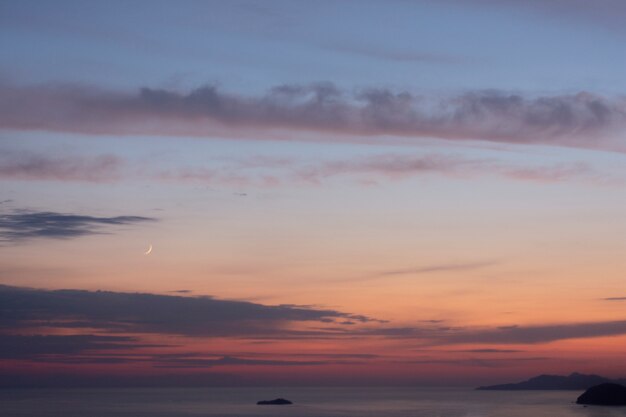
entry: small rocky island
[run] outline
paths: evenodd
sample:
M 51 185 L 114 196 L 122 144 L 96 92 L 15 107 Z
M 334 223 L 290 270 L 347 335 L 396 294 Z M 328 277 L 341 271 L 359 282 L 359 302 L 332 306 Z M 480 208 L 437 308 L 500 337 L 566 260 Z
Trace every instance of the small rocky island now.
M 293 404 L 292 402 L 283 398 L 276 398 L 278 399 L 270 400 L 265 400 L 259 401 L 258 400 L 257 405 L 289 405 Z
M 583 394 L 579 396 L 576 402 L 577 404 L 592 405 L 617 406 L 626 406 L 626 387 L 622 385 L 614 383 L 604 383 L 592 387 L 586 390 Z

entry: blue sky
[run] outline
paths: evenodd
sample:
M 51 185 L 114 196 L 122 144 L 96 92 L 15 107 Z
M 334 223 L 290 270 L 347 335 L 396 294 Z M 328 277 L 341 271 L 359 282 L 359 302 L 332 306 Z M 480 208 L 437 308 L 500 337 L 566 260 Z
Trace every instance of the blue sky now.
M 252 93 L 285 83 L 306 83 L 330 80 L 345 87 L 383 86 L 420 90 L 497 89 L 560 92 L 586 90 L 609 93 L 625 86 L 622 75 L 626 62 L 622 49 L 625 33 L 589 18 L 545 13 L 540 6 L 470 4 L 452 1 L 392 2 L 353 1 L 339 2 L 188 2 L 184 8 L 168 2 L 114 2 L 105 3 L 61 2 L 3 2 L 1 35 L 4 77 L 21 83 L 62 82 L 86 83 L 116 88 L 136 88 L 143 85 L 189 88 L 205 83 L 218 83 L 231 90 Z

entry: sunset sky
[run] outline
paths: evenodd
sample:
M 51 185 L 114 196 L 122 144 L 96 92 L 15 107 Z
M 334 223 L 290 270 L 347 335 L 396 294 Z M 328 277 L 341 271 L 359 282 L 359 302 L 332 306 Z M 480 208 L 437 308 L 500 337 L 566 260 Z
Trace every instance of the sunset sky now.
M 543 373 L 595 373 L 610 377 L 626 377 L 626 126 L 626 2 L 573 0 L 259 1 L 9 1 L 0 2 L 0 386 L 335 384 L 404 385 L 408 384 L 465 385 L 514 381 Z

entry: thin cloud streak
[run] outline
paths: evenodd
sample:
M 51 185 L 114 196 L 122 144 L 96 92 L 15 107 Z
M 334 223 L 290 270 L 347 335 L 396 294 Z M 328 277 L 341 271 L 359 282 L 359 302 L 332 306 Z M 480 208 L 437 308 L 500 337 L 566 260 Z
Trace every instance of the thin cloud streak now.
M 485 348 L 483 349 L 471 349 L 454 351 L 454 352 L 475 353 L 517 353 L 524 352 L 523 350 L 509 349 L 499 349 L 489 348 Z
M 145 347 L 158 347 L 159 345 L 137 343 L 137 339 L 133 337 L 85 334 L 67 335 L 30 335 L 0 334 L 0 359 L 23 359 L 47 361 L 54 361 L 49 355 L 74 355 L 92 351 L 110 351 L 135 349 Z
M 498 262 L 492 261 L 485 262 L 463 263 L 454 264 L 456 263 L 431 265 L 422 267 L 397 270 L 384 271 L 376 275 L 381 277 L 390 276 L 402 275 L 421 274 L 435 272 L 460 271 L 465 271 L 485 268 L 491 266 L 498 264 Z
M 224 135 L 237 137 L 272 138 L 279 131 L 324 133 L 330 135 L 336 140 L 355 140 L 336 136 L 390 136 L 439 138 L 455 140 L 470 140 L 475 139 L 518 144 L 542 144 L 626 151 L 625 144 L 610 140 L 626 128 L 626 99 L 606 97 L 586 92 L 572 94 L 534 97 L 499 91 L 475 91 L 452 96 L 435 97 L 380 89 L 368 89 L 353 93 L 344 91 L 329 82 L 310 85 L 281 85 L 260 96 L 246 97 L 224 92 L 214 86 L 201 87 L 186 94 L 163 89 L 143 88 L 137 93 L 110 91 L 82 86 L 44 86 L 30 87 L 0 86 L 0 127 L 7 129 L 64 131 L 97 134 L 145 134 L 205 136 Z
M 355 362 L 337 361 L 302 361 L 280 360 L 256 359 L 249 359 L 229 356 L 225 356 L 217 359 L 184 358 L 167 361 L 157 362 L 154 366 L 158 368 L 206 368 L 220 366 L 297 366 L 315 366 L 335 364 L 339 363 L 348 364 L 352 364 Z
M 177 169 L 163 170 L 149 166 L 132 165 L 123 158 L 112 154 L 96 155 L 75 155 L 62 157 L 35 152 L 19 152 L 7 151 L 0 159 L 0 179 L 10 180 L 60 181 L 75 182 L 118 182 L 124 180 L 144 180 L 177 183 L 201 183 L 218 186 L 235 187 L 247 187 L 251 186 L 268 188 L 297 184 L 319 185 L 325 181 L 343 177 L 354 178 L 361 183 L 372 184 L 382 181 L 399 180 L 426 175 L 441 175 L 453 178 L 464 179 L 487 175 L 518 181 L 548 183 L 574 181 L 598 185 L 624 185 L 623 179 L 603 173 L 586 163 L 579 162 L 532 166 L 525 166 L 490 158 L 472 158 L 441 154 L 382 154 L 373 156 L 340 160 L 322 160 L 312 163 L 304 163 L 295 159 L 259 157 L 242 160 L 227 160 L 219 167 L 182 167 Z
M 388 277 L 416 275 L 445 272 L 463 272 L 486 268 L 499 264 L 495 261 L 483 261 L 485 262 L 462 263 L 457 263 L 437 264 L 429 265 L 413 268 L 400 269 L 383 271 L 369 275 L 356 278 L 350 278 L 335 280 L 339 282 L 347 282 L 366 281 Z M 438 323 L 438 321 L 429 321 L 431 322 Z
M 389 49 L 389 47 L 377 47 L 373 45 L 341 44 L 335 43 L 331 45 L 325 45 L 326 49 L 343 53 L 358 55 L 385 61 L 393 61 L 405 63 L 410 62 L 425 64 L 461 65 L 470 62 L 470 59 L 460 56 L 448 55 L 430 52 L 410 50 Z
M 302 163 L 294 159 L 288 163 L 282 162 L 277 165 L 270 161 L 256 162 L 249 166 L 244 162 L 218 168 L 200 167 L 189 167 L 149 174 L 152 179 L 165 182 L 198 183 L 220 186 L 269 188 L 293 185 L 320 185 L 329 180 L 342 177 L 355 179 L 360 184 L 373 185 L 379 182 L 404 180 L 410 178 L 433 175 L 440 175 L 456 179 L 470 179 L 483 176 L 492 176 L 516 181 L 542 183 L 555 183 L 572 181 L 601 186 L 619 186 L 625 183 L 622 178 L 601 172 L 588 164 L 580 162 L 533 166 L 522 166 L 492 159 L 482 159 L 436 154 L 383 154 L 373 156 L 340 160 L 320 161 L 313 163 Z M 248 171 L 249 167 L 256 172 Z
M 295 170 L 295 176 L 307 182 L 318 184 L 327 178 L 350 175 L 361 175 L 366 180 L 374 181 L 384 179 L 397 180 L 421 175 L 436 174 L 444 175 L 454 178 L 471 178 L 483 175 L 493 175 L 507 179 L 522 181 L 549 183 L 568 181 L 577 181 L 600 185 L 619 185 L 625 183 L 622 179 L 601 173 L 589 165 L 581 162 L 538 166 L 521 166 L 492 159 L 476 159 L 434 154 L 421 155 L 387 154 L 363 158 L 340 161 L 328 161 Z
M 495 329 L 461 331 L 456 334 L 450 334 L 440 340 L 445 344 L 469 344 L 473 343 L 492 344 L 534 344 L 554 342 L 560 340 L 617 336 L 626 335 L 626 320 L 578 323 L 529 326 L 508 326 Z
M 623 34 L 626 33 L 623 22 L 626 17 L 626 4 L 621 0 L 604 0 L 597 2 L 590 2 L 586 0 L 526 0 L 522 1 L 514 0 L 478 0 L 472 3 L 473 7 L 480 6 L 498 9 L 522 10 L 555 19 L 561 22 L 565 19 L 574 21 L 578 24 L 589 24 Z M 445 2 L 466 5 L 466 2 L 459 0 L 444 0 Z M 441 0 L 437 0 L 436 4 L 441 4 Z
M 516 357 L 514 358 L 478 358 L 456 359 L 423 359 L 406 361 L 405 363 L 412 364 L 419 364 L 428 365 L 435 364 L 455 366 L 464 366 L 490 368 L 494 368 L 509 367 L 530 362 L 553 360 L 555 358 L 545 357 Z

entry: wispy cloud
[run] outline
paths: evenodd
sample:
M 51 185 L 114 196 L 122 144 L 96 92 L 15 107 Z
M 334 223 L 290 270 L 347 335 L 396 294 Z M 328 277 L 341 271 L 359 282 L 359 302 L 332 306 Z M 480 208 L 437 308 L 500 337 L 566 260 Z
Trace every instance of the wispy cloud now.
M 499 264 L 495 261 L 483 261 L 481 262 L 457 263 L 447 263 L 428 265 L 418 267 L 401 269 L 387 270 L 356 278 L 341 279 L 341 281 L 361 281 L 370 280 L 388 277 L 418 275 L 445 272 L 463 272 L 486 268 Z M 430 320 L 431 323 L 437 323 L 440 321 L 434 320 Z
M 393 49 L 388 46 L 382 47 L 378 47 L 374 45 L 364 45 L 343 43 L 345 44 L 334 43 L 331 45 L 324 45 L 325 48 L 331 50 L 349 54 L 358 55 L 384 61 L 411 62 L 425 64 L 433 64 L 454 65 L 467 64 L 470 60 L 466 57 L 442 54 L 433 52 L 412 50 L 408 49 Z
M 88 235 L 106 233 L 111 231 L 111 227 L 116 227 L 152 221 L 157 220 L 149 217 L 133 216 L 99 217 L 83 215 L 49 212 L 16 211 L 8 214 L 0 214 L 0 241 L 9 242 L 16 242 L 28 239 L 41 238 L 68 239 Z
M 49 355 L 74 355 L 92 351 L 106 351 L 134 349 L 144 347 L 153 347 L 158 345 L 149 345 L 138 343 L 136 338 L 125 336 L 111 336 L 87 334 L 67 335 L 34 335 L 0 334 L 0 359 L 35 359 L 49 361 L 53 359 Z
M 549 357 L 515 357 L 513 358 L 472 358 L 450 359 L 423 359 L 408 361 L 405 363 L 418 364 L 425 364 L 423 365 L 433 364 L 459 366 L 464 366 L 488 368 L 492 368 L 509 367 L 530 362 L 545 361 L 553 359 Z
M 481 349 L 471 349 L 455 351 L 456 352 L 477 353 L 488 353 L 486 354 L 495 353 L 516 353 L 523 352 L 522 350 L 510 349 L 502 349 L 488 348 L 485 348 Z
M 3 149 L 0 155 L 0 179 L 35 180 L 81 181 L 94 182 L 113 181 L 121 178 L 121 172 L 124 162 L 122 158 L 111 154 L 91 156 L 67 155 L 57 156 L 31 151 L 19 151 Z
M 417 153 L 391 153 L 342 159 L 322 159 L 312 162 L 299 160 L 295 158 L 273 158 L 260 156 L 238 160 L 221 160 L 219 164 L 200 166 L 187 166 L 165 169 L 147 164 L 131 164 L 123 158 L 112 154 L 94 155 L 74 155 L 58 156 L 31 151 L 25 152 L 6 151 L 0 158 L 0 179 L 13 180 L 111 182 L 127 180 L 158 181 L 172 183 L 199 183 L 213 186 L 236 187 L 277 187 L 285 185 L 318 185 L 337 178 L 353 179 L 358 183 L 371 185 L 379 182 L 401 180 L 414 177 L 436 175 L 460 179 L 470 179 L 482 176 L 491 176 L 518 181 L 546 183 L 567 182 L 572 181 L 597 185 L 621 185 L 625 183 L 621 177 L 603 172 L 589 164 L 581 162 L 542 164 L 522 164 L 494 158 L 473 158 L 453 154 Z M 236 193 L 242 197 L 246 193 Z
M 331 160 L 303 163 L 296 160 L 276 166 L 270 162 L 264 165 L 258 162 L 253 165 L 255 172 L 249 170 L 245 164 L 237 164 L 236 168 L 195 168 L 191 167 L 176 171 L 162 172 L 156 175 L 159 180 L 166 181 L 195 182 L 220 185 L 274 187 L 283 185 L 298 184 L 320 185 L 327 181 L 338 178 L 351 178 L 360 183 L 370 185 L 380 182 L 400 180 L 423 176 L 440 175 L 458 179 L 470 179 L 483 176 L 492 176 L 517 181 L 543 183 L 576 182 L 596 185 L 609 186 L 624 185 L 624 180 L 618 176 L 602 172 L 588 164 L 581 162 L 534 165 L 522 165 L 489 158 L 472 158 L 441 154 L 403 154 L 397 153 L 339 160 Z
M 211 354 L 202 355 L 198 354 L 162 354 L 151 352 L 138 353 L 135 349 L 149 347 L 147 348 L 164 347 L 159 345 L 125 344 L 116 345 L 112 343 L 90 344 L 82 345 L 75 340 L 104 338 L 104 336 L 83 335 L 85 336 L 33 336 L 30 341 L 35 343 L 44 342 L 35 349 L 15 350 L 16 354 L 2 356 L 5 352 L 0 349 L 0 359 L 16 359 L 37 362 L 86 365 L 103 364 L 126 364 L 149 363 L 153 368 L 186 369 L 192 368 L 201 369 L 229 366 L 258 366 L 273 367 L 318 366 L 336 364 L 355 364 L 355 361 L 320 360 L 314 361 L 294 360 L 259 359 L 225 355 L 213 358 Z M 27 341 L 27 336 L 9 337 L 9 343 L 14 343 L 13 340 L 19 340 L 18 345 L 22 344 L 21 338 Z M 54 340 L 57 345 L 51 345 L 50 340 Z M 116 348 L 123 352 L 114 352 Z
M 604 298 L 605 301 L 626 301 L 626 296 L 624 297 L 612 297 Z
M 626 127 L 626 101 L 622 98 L 611 98 L 586 92 L 566 95 L 534 96 L 498 91 L 475 91 L 452 96 L 429 96 L 374 88 L 353 93 L 344 91 L 329 82 L 311 85 L 279 85 L 262 96 L 248 97 L 224 92 L 214 86 L 202 87 L 187 93 L 161 89 L 143 88 L 136 93 L 109 91 L 81 86 L 46 86 L 28 87 L 0 86 L 0 127 L 14 129 L 37 129 L 91 133 L 185 135 L 208 136 L 219 134 L 245 136 L 254 131 L 253 137 L 273 137 L 276 131 L 307 131 L 330 134 L 337 141 L 337 135 L 360 136 L 389 135 L 407 137 L 431 137 L 459 140 L 478 139 L 510 143 L 530 143 L 626 150 L 625 143 L 610 140 Z
M 471 3 L 473 7 L 487 7 L 501 9 L 520 10 L 552 18 L 561 22 L 566 19 L 579 23 L 592 25 L 621 33 L 626 33 L 623 22 L 626 17 L 626 4 L 620 0 L 604 0 L 597 2 L 591 2 L 584 0 L 526 0 L 522 1 L 512 0 L 478 0 Z M 446 2 L 467 5 L 463 0 L 445 0 Z M 436 0 L 437 5 L 443 2 Z
M 337 336 L 384 337 L 390 339 L 412 340 L 421 347 L 428 346 L 485 345 L 512 345 L 539 344 L 571 339 L 583 339 L 626 335 L 626 320 L 592 322 L 543 324 L 528 326 L 519 326 L 515 325 L 483 328 L 479 327 L 434 323 L 430 325 L 396 327 L 382 326 L 353 329 L 337 329 Z M 487 346 L 484 352 L 488 354 L 491 347 Z
M 463 263 L 438 264 L 414 268 L 384 271 L 376 275 L 379 276 L 387 276 L 421 274 L 435 272 L 458 271 L 465 271 L 485 268 L 497 264 L 497 262 L 491 261 L 485 262 Z
M 204 368 L 220 366 L 230 366 L 232 365 L 241 366 L 315 366 L 332 364 L 332 361 L 300 361 L 282 360 L 260 359 L 251 359 L 228 356 L 214 359 L 190 358 L 180 358 L 160 361 L 153 366 L 160 368 Z
M 494 329 L 468 329 L 446 335 L 442 340 L 446 344 L 465 343 L 504 344 L 529 344 L 546 343 L 561 340 L 583 338 L 589 338 L 613 336 L 626 335 L 626 320 L 609 321 L 578 323 L 553 324 L 529 326 L 507 326 Z

